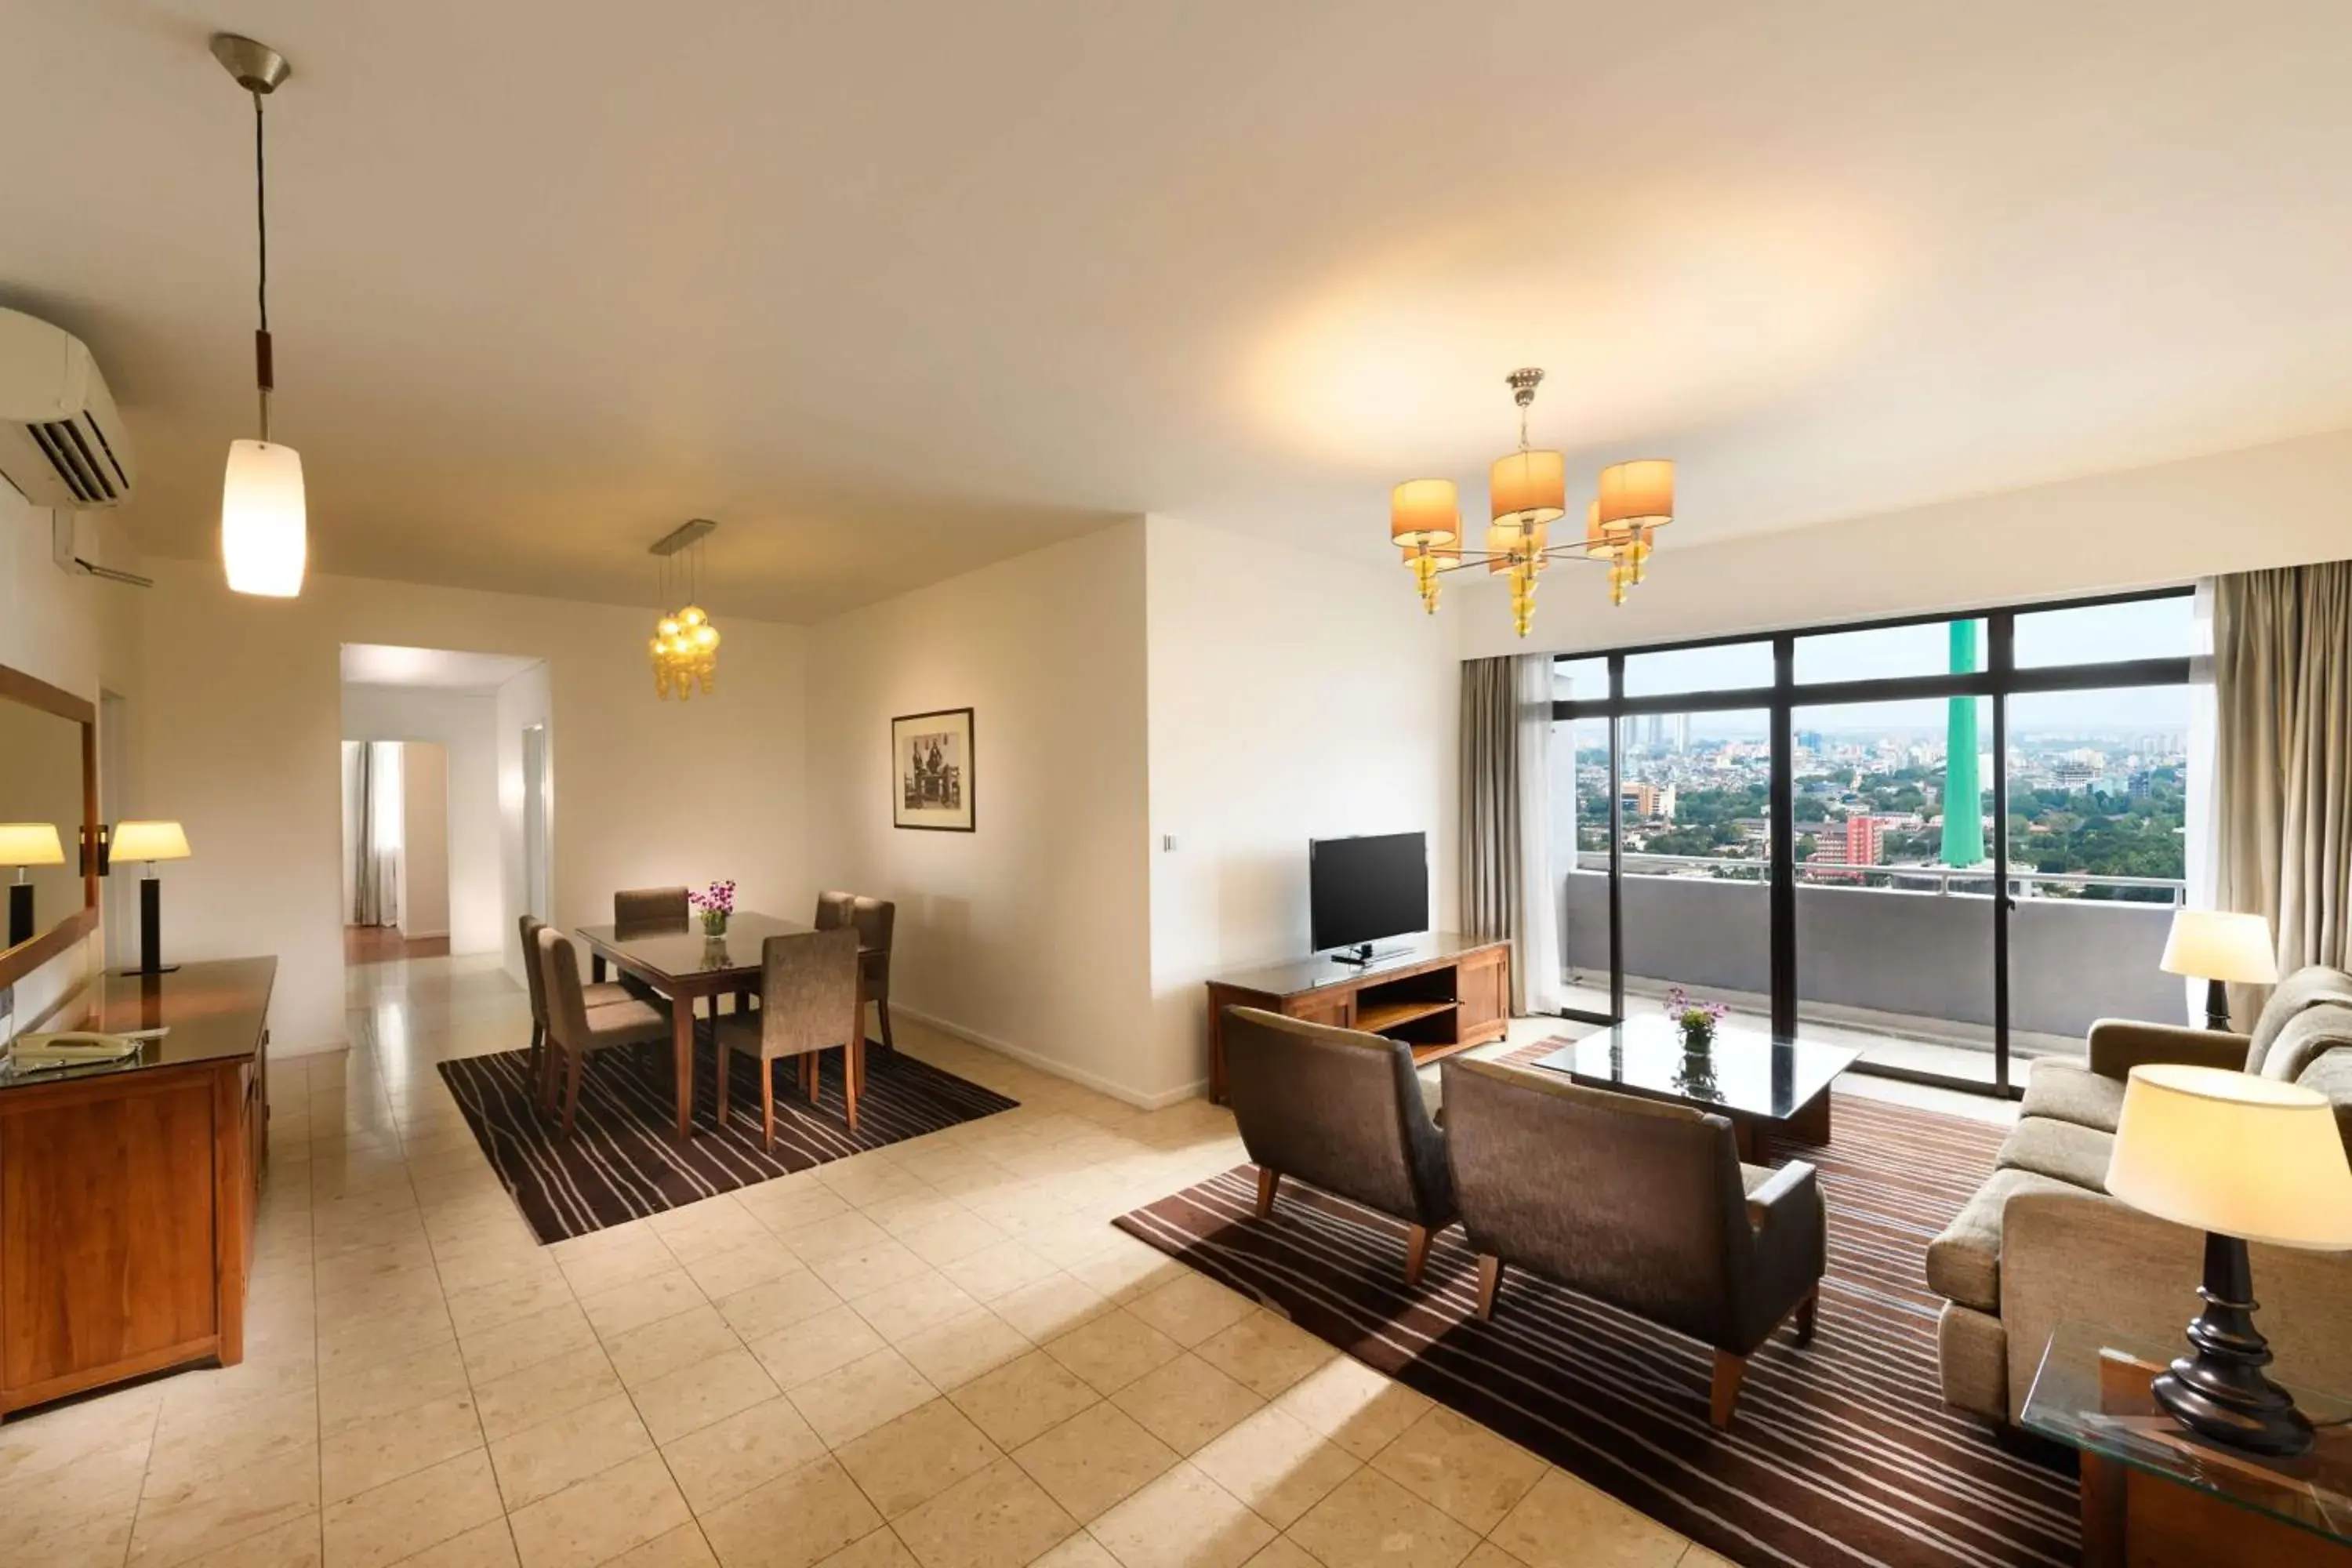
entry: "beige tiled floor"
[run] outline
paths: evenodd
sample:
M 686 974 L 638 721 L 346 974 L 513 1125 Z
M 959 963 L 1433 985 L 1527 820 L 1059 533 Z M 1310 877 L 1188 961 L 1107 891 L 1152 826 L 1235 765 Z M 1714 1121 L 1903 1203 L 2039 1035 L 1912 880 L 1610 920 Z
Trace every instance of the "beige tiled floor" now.
M 517 1047 L 528 1033 L 522 996 L 484 959 L 388 963 L 351 971 L 352 1051 L 274 1064 L 271 1149 L 243 1364 L 183 1373 L 0 1426 L 0 1563 L 466 1568 L 724 1563 L 729 1568 L 1018 1568 L 1412 1565 L 1696 1564 L 1716 1561 L 1667 1530 L 1113 1230 L 1111 1216 L 1241 1160 L 1229 1116 L 1201 1101 L 1146 1114 L 957 1040 L 901 1024 L 905 1048 L 1021 1100 L 1018 1110 L 546 1248 L 537 1245 L 491 1174 L 432 1064 L 444 1058 Z

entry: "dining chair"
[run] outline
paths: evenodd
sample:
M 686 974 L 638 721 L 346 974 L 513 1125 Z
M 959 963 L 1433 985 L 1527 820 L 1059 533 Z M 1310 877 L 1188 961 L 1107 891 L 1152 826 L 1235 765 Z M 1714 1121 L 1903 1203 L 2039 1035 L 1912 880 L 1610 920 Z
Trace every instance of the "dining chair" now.
M 548 926 L 535 917 L 525 913 L 519 920 L 522 948 L 523 963 L 532 1023 L 527 1059 L 527 1072 L 535 1103 L 546 1101 L 549 1091 L 549 1066 L 554 1058 L 548 1047 L 550 1016 L 543 966 L 540 954 L 539 933 Z M 583 986 L 583 1004 L 590 1009 L 635 1000 L 633 993 L 621 984 L 596 982 Z
M 844 1096 L 848 1129 L 856 1133 L 863 1074 L 863 1019 L 859 995 L 858 942 L 855 928 L 839 926 L 831 929 L 771 936 L 762 944 L 761 1004 L 755 1013 L 732 1013 L 717 1021 L 718 1061 L 717 1106 L 720 1127 L 727 1125 L 730 1058 L 737 1052 L 757 1059 L 761 1090 L 763 1147 L 773 1152 L 775 1128 L 772 1063 L 781 1057 L 799 1057 L 803 1090 L 813 1105 L 821 1092 L 820 1052 L 838 1046 L 845 1051 Z
M 895 902 L 839 890 L 826 890 L 819 895 L 814 926 L 820 931 L 849 926 L 857 930 L 861 950 L 860 965 L 863 998 L 876 1005 L 884 1048 L 896 1050 L 888 1008 L 890 958 L 895 923 Z
M 614 895 L 614 920 L 617 930 L 648 931 L 688 929 L 690 916 L 688 889 L 685 886 L 624 889 Z
M 551 1046 L 562 1055 L 567 1080 L 559 1138 L 568 1140 L 572 1134 L 587 1058 L 600 1049 L 663 1041 L 670 1037 L 671 1019 L 666 1007 L 632 997 L 591 1008 L 587 1006 L 575 943 L 551 928 L 542 928 L 537 935 L 549 1009 Z

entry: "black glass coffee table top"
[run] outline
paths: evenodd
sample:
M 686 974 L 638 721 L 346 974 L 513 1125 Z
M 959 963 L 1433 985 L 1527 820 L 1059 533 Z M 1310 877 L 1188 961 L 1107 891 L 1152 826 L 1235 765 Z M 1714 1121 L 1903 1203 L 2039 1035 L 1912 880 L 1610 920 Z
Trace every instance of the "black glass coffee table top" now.
M 2193 1436 L 2157 1407 L 2148 1384 L 2186 1347 L 2186 1341 L 2168 1345 L 2142 1341 L 2080 1321 L 2065 1321 L 2053 1333 L 2019 1419 L 2025 1429 L 2076 1448 L 2089 1459 L 2129 1468 L 2344 1544 L 2352 1544 L 2352 1400 L 2290 1384 L 2297 1406 L 2319 1427 L 2317 1443 L 2304 1456 L 2284 1459 L 2241 1452 Z
M 1569 1073 L 1577 1082 L 1724 1112 L 1737 1120 L 1780 1123 L 1803 1121 L 1809 1111 L 1825 1106 L 1829 1086 L 1860 1058 L 1855 1048 L 1780 1039 L 1726 1021 L 1704 1053 L 1686 1051 L 1680 1030 L 1664 1015 L 1636 1017 L 1595 1033 L 1535 1061 L 1535 1067 Z

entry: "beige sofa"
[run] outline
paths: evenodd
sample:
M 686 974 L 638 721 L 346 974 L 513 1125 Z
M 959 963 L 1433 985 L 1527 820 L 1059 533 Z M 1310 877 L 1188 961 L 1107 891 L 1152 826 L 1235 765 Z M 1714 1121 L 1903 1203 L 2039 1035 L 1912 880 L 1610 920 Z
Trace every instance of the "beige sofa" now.
M 2033 1062 L 2019 1122 L 1999 1152 L 1994 1173 L 1927 1251 L 1927 1279 L 1945 1301 L 1938 1321 L 1939 1381 L 1948 1405 L 2005 1424 L 2021 1409 L 2053 1330 L 2075 1319 L 2170 1348 L 2195 1310 L 2203 1249 L 2200 1234 L 2144 1215 L 2105 1194 L 2105 1175 L 2129 1068 L 2141 1062 L 2182 1062 L 2252 1071 L 2306 1083 L 2329 1095 L 2352 1150 L 2352 973 L 2312 966 L 2278 985 L 2251 1035 L 2103 1019 L 2091 1028 L 2086 1061 L 2047 1058 Z M 2263 1328 L 2278 1357 L 2278 1375 L 2315 1387 L 2352 1393 L 2352 1257 L 2255 1246 L 2252 1253 Z

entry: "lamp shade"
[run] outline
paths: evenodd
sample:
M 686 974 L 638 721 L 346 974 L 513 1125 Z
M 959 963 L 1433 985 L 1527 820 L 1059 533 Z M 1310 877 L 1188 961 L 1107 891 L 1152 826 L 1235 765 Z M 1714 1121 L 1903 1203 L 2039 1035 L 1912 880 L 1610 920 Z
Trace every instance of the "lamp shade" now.
M 55 825 L 47 823 L 0 823 L 0 866 L 21 867 L 62 864 L 64 857 L 60 836 Z
M 1523 530 L 1549 523 L 1565 514 L 1565 465 L 1562 452 L 1522 449 L 1497 459 L 1490 467 L 1490 516 L 1495 526 Z
M 1440 479 L 1423 479 L 1405 481 L 1394 487 L 1391 493 L 1391 540 L 1402 547 L 1454 543 L 1460 536 L 1458 494 L 1454 481 Z
M 109 847 L 112 859 L 142 862 L 190 858 L 191 850 L 181 824 L 175 821 L 148 821 L 126 820 L 116 824 Z
M 281 444 L 241 439 L 232 442 L 224 479 L 221 543 L 228 587 L 236 592 L 267 596 L 293 597 L 300 592 L 307 562 L 306 509 L 300 460 L 296 450 Z
M 2176 911 L 2159 965 L 2164 972 L 2188 977 L 2260 984 L 2273 984 L 2277 979 L 2274 948 L 2268 921 L 2259 915 L 2205 910 L 2182 909 Z
M 2199 1229 L 2255 1242 L 2319 1250 L 2352 1250 L 2352 1172 L 2329 1100 L 2314 1089 L 2244 1072 L 2174 1064 L 2148 1064 L 2131 1068 L 2106 1178 L 2110 1194 L 2150 1215 Z
M 1674 520 L 1674 463 L 1668 459 L 1637 459 L 1605 467 L 1599 475 L 1598 520 L 1603 531 L 1613 534 L 1664 527 Z

